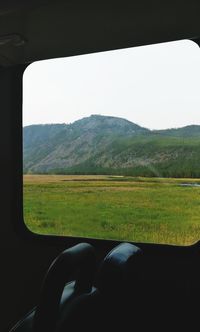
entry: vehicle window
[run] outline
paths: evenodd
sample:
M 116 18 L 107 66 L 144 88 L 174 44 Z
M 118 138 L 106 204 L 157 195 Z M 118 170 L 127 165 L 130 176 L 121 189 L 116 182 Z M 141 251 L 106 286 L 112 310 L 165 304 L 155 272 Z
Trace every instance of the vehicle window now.
M 200 239 L 200 98 L 199 90 L 200 82 L 200 53 L 198 45 L 191 41 L 183 40 L 174 42 L 118 50 L 93 54 L 35 62 L 26 69 L 23 80 L 23 162 L 24 184 L 24 220 L 29 229 L 35 233 L 133 241 L 182 245 L 192 244 Z

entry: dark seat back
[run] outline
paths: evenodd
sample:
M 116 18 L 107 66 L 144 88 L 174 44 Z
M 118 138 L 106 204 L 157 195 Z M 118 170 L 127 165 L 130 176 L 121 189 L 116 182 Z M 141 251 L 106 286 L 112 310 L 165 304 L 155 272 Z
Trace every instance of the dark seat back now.
M 63 322 L 70 313 L 70 308 L 73 308 L 75 304 L 82 300 L 84 297 L 86 298 L 96 290 L 92 287 L 93 283 L 94 272 L 96 265 L 94 248 L 90 245 L 86 243 L 82 243 L 62 252 L 54 261 L 50 267 L 44 279 L 39 301 L 38 305 L 12 328 L 11 332 L 45 332 L 43 331 L 54 332 L 60 329 Z M 75 281 L 70 282 L 66 285 L 67 282 L 75 272 L 78 272 Z
M 137 278 L 137 269 L 141 260 L 142 252 L 138 247 L 128 243 L 123 243 L 118 246 L 109 252 L 101 264 L 97 273 L 95 287 L 93 285 L 93 277 L 95 265 L 94 252 L 93 248 L 86 244 L 79 245 L 65 251 L 56 259 L 50 268 L 45 278 L 38 306 L 13 328 L 11 332 L 68 332 L 84 330 L 88 332 L 107 331 L 113 331 L 120 328 L 124 330 L 129 328 L 129 324 L 136 324 L 142 307 L 138 306 L 137 297 L 134 299 L 134 294 L 139 286 Z M 76 280 L 65 285 L 70 273 L 80 267 L 80 272 Z M 135 265 L 135 276 L 130 278 L 130 270 L 132 271 Z

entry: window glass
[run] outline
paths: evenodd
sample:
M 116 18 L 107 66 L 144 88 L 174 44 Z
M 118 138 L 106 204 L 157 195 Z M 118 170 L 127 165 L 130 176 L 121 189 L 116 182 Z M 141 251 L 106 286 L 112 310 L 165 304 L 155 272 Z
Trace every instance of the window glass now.
M 200 96 L 199 92 L 200 80 L 200 57 L 198 45 L 191 41 L 184 40 L 174 42 L 50 60 L 36 62 L 29 66 L 25 72 L 23 82 L 23 162 L 24 184 L 24 220 L 30 230 L 37 233 L 134 241 L 183 245 L 191 244 L 200 239 Z

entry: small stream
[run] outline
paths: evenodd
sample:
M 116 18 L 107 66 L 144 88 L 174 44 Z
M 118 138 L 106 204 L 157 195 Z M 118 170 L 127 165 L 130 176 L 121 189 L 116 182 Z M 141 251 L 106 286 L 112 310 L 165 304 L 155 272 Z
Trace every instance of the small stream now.
M 200 187 L 200 183 L 181 183 L 180 186 L 193 187 Z

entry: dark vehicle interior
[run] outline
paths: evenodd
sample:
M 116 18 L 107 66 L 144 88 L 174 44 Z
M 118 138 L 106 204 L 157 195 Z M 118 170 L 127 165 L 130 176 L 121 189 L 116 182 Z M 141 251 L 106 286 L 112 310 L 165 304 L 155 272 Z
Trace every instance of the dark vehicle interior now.
M 121 243 L 117 241 L 57 236 L 38 235 L 29 231 L 23 220 L 22 142 L 22 80 L 24 71 L 28 65 L 35 61 L 151 44 L 184 39 L 189 39 L 199 43 L 200 39 L 200 24 L 199 20 L 200 4 L 198 0 L 150 1 L 92 1 L 44 0 L 16 1 L 9 0 L 0 2 L 0 41 L 1 141 L 1 234 L 0 249 L 1 271 L 0 275 L 1 293 L 1 310 L 0 331 L 58 331 L 98 330 L 113 331 L 119 328 L 123 331 L 129 328 L 134 331 L 152 330 L 157 331 L 180 331 L 185 328 L 190 332 L 199 326 L 198 314 L 199 310 L 198 300 L 200 292 L 200 241 L 190 246 L 181 246 L 141 243 Z

